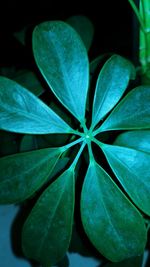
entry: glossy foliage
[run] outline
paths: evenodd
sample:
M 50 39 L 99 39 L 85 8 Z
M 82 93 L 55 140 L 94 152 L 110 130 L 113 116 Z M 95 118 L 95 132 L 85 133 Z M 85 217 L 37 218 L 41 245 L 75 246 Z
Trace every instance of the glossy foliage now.
M 85 179 L 83 186 L 81 198 L 81 209 L 82 221 L 86 232 L 92 242 L 101 253 L 107 258 L 115 262 L 123 260 L 125 257 L 128 258 L 137 255 L 137 251 L 141 252 L 144 248 L 146 239 L 146 229 L 142 217 L 139 213 L 135 208 L 123 194 L 111 179 L 109 175 L 95 162 L 92 162 L 89 166 Z M 135 220 L 137 224 L 137 227 L 135 227 Z
M 45 190 L 31 212 L 31 213 L 24 225 L 23 230 L 22 236 L 23 242 L 23 249 L 27 257 L 39 260 L 44 266 L 51 266 L 53 265 L 64 256 L 69 246 L 70 241 L 71 237 L 73 220 L 74 202 L 74 172 L 69 169 L 63 173 L 60 177 Z
M 0 120 L 0 129 L 21 133 L 36 134 L 60 133 L 64 133 L 69 132 L 69 128 L 71 129 L 57 114 L 30 92 L 17 83 L 7 78 L 0 77 L 0 111 L 1 115 Z
M 104 65 L 101 71 L 100 72 L 97 82 L 96 87 L 94 98 L 93 106 L 92 121 L 92 125 L 94 126 L 102 119 L 106 116 L 109 111 L 113 108 L 120 99 L 127 87 L 129 80 L 132 76 L 135 77 L 135 70 L 133 65 L 128 61 L 119 56 L 115 55 L 113 55 Z
M 50 175 L 57 161 L 61 154 L 61 150 L 53 148 L 49 148 L 45 149 L 37 150 L 25 153 L 19 153 L 11 156 L 11 155 L 0 159 L 0 168 L 1 172 L 0 179 L 0 204 L 9 203 L 13 203 L 22 201 L 34 194 L 34 192 L 38 190 L 44 183 Z
M 81 122 L 83 122 L 85 113 L 86 98 L 87 94 L 88 86 L 88 71 L 89 67 L 87 55 L 86 50 L 82 42 L 76 32 L 67 24 L 63 22 L 56 22 L 51 23 L 47 22 L 43 23 L 35 28 L 33 35 L 33 48 L 35 59 L 40 70 L 50 87 L 57 97 L 66 108 Z
M 27 257 L 38 261 L 45 266 L 55 265 L 65 254 L 70 244 L 72 228 L 75 197 L 75 188 L 74 173 L 78 179 L 82 179 L 82 173 L 78 176 L 78 168 L 85 169 L 84 160 L 77 165 L 78 161 L 82 159 L 81 154 L 85 152 L 87 171 L 81 192 L 80 212 L 84 229 L 91 242 L 99 252 L 111 261 L 118 262 L 143 254 L 147 239 L 147 231 L 144 217 L 150 215 L 150 181 L 149 177 L 150 155 L 150 86 L 140 86 L 125 94 L 126 88 L 135 75 L 135 68 L 128 60 L 118 55 L 111 55 L 99 73 L 93 100 L 90 96 L 89 90 L 93 90 L 92 76 L 104 56 L 99 57 L 91 63 L 91 76 L 89 82 L 89 65 L 87 52 L 90 42 L 86 35 L 81 39 L 82 32 L 90 24 L 79 26 L 79 21 L 83 21 L 81 17 L 76 25 L 76 18 L 70 19 L 72 27 L 66 23 L 58 21 L 42 23 L 36 27 L 33 33 L 33 51 L 36 62 L 41 72 L 54 94 L 69 112 L 61 112 L 61 105 L 57 108 L 55 103 L 51 102 L 49 107 L 22 86 L 4 77 L 0 77 L 0 129 L 25 134 L 22 138 L 20 148 L 21 153 L 1 158 L 0 163 L 1 174 L 0 183 L 0 203 L 9 203 L 20 202 L 36 193 L 40 186 L 43 192 L 28 217 L 23 228 L 22 241 L 23 251 Z M 115 133 L 114 143 L 110 143 L 112 139 L 103 139 L 104 133 L 108 136 L 112 129 L 111 136 Z M 102 153 L 98 154 L 100 148 L 103 152 L 108 164 L 101 166 Z M 80 32 L 79 35 L 73 28 Z M 68 115 L 70 111 L 73 116 Z M 71 148 L 76 145 L 75 150 Z M 90 113 L 90 103 L 92 108 Z

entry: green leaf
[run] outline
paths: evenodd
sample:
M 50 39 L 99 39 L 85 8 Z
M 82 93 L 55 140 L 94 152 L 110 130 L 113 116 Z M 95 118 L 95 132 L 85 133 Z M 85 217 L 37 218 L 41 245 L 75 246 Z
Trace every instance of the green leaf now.
M 130 92 L 127 95 L 116 107 L 104 122 L 100 128 L 101 131 L 112 130 L 127 130 L 146 129 L 150 128 L 150 104 L 149 106 L 150 100 L 150 86 L 140 86 L 135 88 Z
M 42 23 L 36 27 L 33 33 L 33 50 L 36 62 L 41 72 L 52 90 L 56 96 L 61 102 L 80 122 L 84 121 L 86 101 L 87 92 L 88 88 L 89 70 L 89 66 L 87 54 L 86 50 L 79 36 L 73 28 L 66 23 L 59 21 L 55 21 L 51 22 L 46 22 Z
M 150 166 L 150 154 L 145 153 L 134 149 L 124 147 L 108 145 L 107 146 L 106 144 L 102 146 L 102 149 L 113 171 L 125 190 L 136 205 L 145 213 L 149 215 L 150 215 L 150 176 L 149 172 Z
M 38 261 L 45 266 L 51 266 L 55 264 L 62 259 L 68 249 L 71 237 L 73 220 L 74 202 L 74 172 L 70 169 L 68 169 L 55 181 L 46 189 L 37 202 L 27 220 L 23 228 L 22 239 L 23 246 L 23 250 L 25 254 L 28 258 L 34 259 Z
M 141 256 L 137 256 L 139 257 L 133 257 L 126 260 L 122 261 L 118 263 L 109 263 L 103 266 L 106 267 L 142 267 L 143 257 Z
M 109 57 L 113 55 L 109 53 L 104 53 L 106 54 L 102 54 L 100 55 L 90 62 L 90 75 L 93 75 L 97 70 L 97 69 L 104 61 L 105 60 Z
M 111 179 L 109 175 L 94 161 L 92 161 L 88 169 L 84 182 L 81 197 L 81 215 L 84 228 L 89 238 L 98 251 L 111 261 L 116 262 L 123 260 L 130 257 L 139 255 L 139 254 L 143 253 L 146 242 L 146 228 L 144 224 L 144 220 L 136 208 L 134 207 Z
M 138 130 L 136 131 L 128 131 L 121 134 L 117 137 L 114 143 L 114 145 L 120 146 L 124 146 L 130 148 L 131 148 L 142 151 L 148 153 L 150 153 L 150 131 L 148 130 L 143 130 L 143 131 Z
M 124 58 L 118 55 L 113 55 L 107 60 L 102 69 L 100 72 L 97 82 L 93 105 L 92 122 L 92 126 L 94 127 L 116 104 L 120 99 L 125 91 L 129 82 L 129 80 L 133 75 L 135 72 L 134 66 L 127 60 Z
M 36 134 L 60 133 L 67 133 L 71 131 L 71 127 L 65 123 L 61 118 L 46 105 L 34 95 L 20 85 L 13 81 L 7 78 L 1 77 L 0 78 L 0 129 L 3 129 L 9 131 L 21 133 Z
M 88 52 L 90 48 L 93 40 L 94 32 L 94 28 L 92 23 L 89 19 L 88 17 L 81 15 L 77 15 L 79 16 L 72 16 L 67 19 L 66 22 L 70 24 L 78 33 L 83 41 L 85 46 L 87 50 Z
M 25 152 L 38 149 L 44 148 L 47 146 L 43 147 L 39 147 L 37 139 L 38 136 L 32 135 L 24 135 L 20 143 L 20 152 Z
M 23 69 L 25 70 L 22 70 L 16 73 L 18 74 L 14 77 L 14 78 L 16 82 L 20 84 L 24 87 L 31 91 L 31 92 L 37 96 L 39 96 L 44 92 L 44 88 L 43 88 L 41 83 L 40 82 L 40 81 L 34 72 L 33 72 L 29 70 Z
M 43 149 L 29 152 L 21 153 L 1 158 L 0 161 L 0 168 L 1 172 L 0 179 L 0 203 L 2 204 L 9 203 L 13 203 L 20 202 L 28 198 L 34 194 L 34 192 L 38 190 L 46 181 L 53 170 L 58 159 L 62 153 L 61 149 L 57 148 L 46 148 L 48 149 Z

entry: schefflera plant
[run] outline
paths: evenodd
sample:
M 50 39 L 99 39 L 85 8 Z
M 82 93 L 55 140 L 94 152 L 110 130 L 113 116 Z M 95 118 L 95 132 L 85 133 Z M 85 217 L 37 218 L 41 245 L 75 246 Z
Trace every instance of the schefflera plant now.
M 33 34 L 33 50 L 36 63 L 50 88 L 61 103 L 74 117 L 79 123 L 79 129 L 74 129 L 37 97 L 17 83 L 5 77 L 0 77 L 0 128 L 7 131 L 33 135 L 58 134 L 69 134 L 72 141 L 60 147 L 55 147 L 55 139 L 53 148 L 45 148 L 4 157 L 0 159 L 0 203 L 19 203 L 30 197 L 44 185 L 44 190 L 28 217 L 23 227 L 22 236 L 22 245 L 25 255 L 29 258 L 37 260 L 45 266 L 52 266 L 62 259 L 69 247 L 71 237 L 74 213 L 75 195 L 75 178 L 76 166 L 83 151 L 88 148 L 89 160 L 81 194 L 81 219 L 87 236 L 98 251 L 111 261 L 117 262 L 143 253 L 147 238 L 147 231 L 144 216 L 150 215 L 150 176 L 149 172 L 150 164 L 150 86 L 137 86 L 122 98 L 130 79 L 134 78 L 135 72 L 134 66 L 126 59 L 118 55 L 111 56 L 102 67 L 97 80 L 92 107 L 91 118 L 87 117 L 86 106 L 89 89 L 89 63 L 86 48 L 76 31 L 66 23 L 59 21 L 43 22 L 35 28 Z M 75 157 L 55 181 L 49 182 L 49 178 L 56 165 L 68 149 L 72 149 L 75 145 L 79 147 Z M 97 145 L 97 149 L 102 150 L 109 164 L 119 182 L 117 184 L 108 173 L 100 164 L 101 158 L 95 157 L 93 143 Z M 116 140 L 114 144 L 109 144 L 98 138 L 100 133 L 120 131 L 124 131 Z M 91 122 L 88 127 L 87 120 Z M 90 66 L 94 69 L 94 63 Z

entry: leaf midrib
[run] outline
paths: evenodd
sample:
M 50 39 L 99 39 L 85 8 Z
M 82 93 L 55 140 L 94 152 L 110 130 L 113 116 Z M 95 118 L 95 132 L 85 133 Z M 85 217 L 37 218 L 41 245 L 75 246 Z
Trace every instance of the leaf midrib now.
M 105 211 L 108 218 L 108 222 L 109 220 L 111 227 L 112 225 L 112 229 L 114 229 L 115 235 L 116 235 L 118 240 L 119 240 L 119 243 L 123 244 L 122 239 L 121 240 L 120 236 L 117 231 L 114 225 L 113 224 L 113 223 L 109 214 L 107 210 L 106 206 L 104 202 L 103 197 L 101 197 L 101 200 Z M 101 193 L 100 195 L 102 196 L 103 195 L 102 192 L 99 179 L 97 179 L 99 187 L 99 189 Z M 95 167 L 96 175 L 98 173 Z M 97 176 L 98 178 L 98 175 Z

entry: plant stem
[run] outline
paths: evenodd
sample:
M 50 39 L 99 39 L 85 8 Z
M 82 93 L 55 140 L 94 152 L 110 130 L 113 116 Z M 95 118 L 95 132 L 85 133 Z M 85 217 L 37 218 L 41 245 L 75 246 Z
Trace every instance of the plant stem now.
M 135 13 L 140 24 L 140 26 L 143 32 L 145 32 L 145 26 L 142 19 L 139 11 L 136 5 L 133 0 L 128 0 L 128 1 L 130 4 L 134 12 Z
M 100 148 L 105 145 L 105 144 L 101 142 L 94 137 L 93 137 L 92 141 L 96 143 Z
M 69 168 L 69 169 L 74 170 L 81 155 L 83 151 L 86 144 L 86 142 L 83 142 L 74 160 Z
M 90 163 L 91 164 L 95 161 L 92 149 L 91 143 L 90 139 L 88 143 L 87 141 L 88 149 L 89 153 Z
M 61 147 L 59 148 L 62 150 L 62 154 L 63 153 L 68 149 L 77 144 L 83 141 L 85 139 L 82 137 L 68 144 Z
M 70 132 L 70 134 L 74 134 L 79 136 L 83 136 L 83 133 L 82 133 L 77 130 L 72 129 Z

